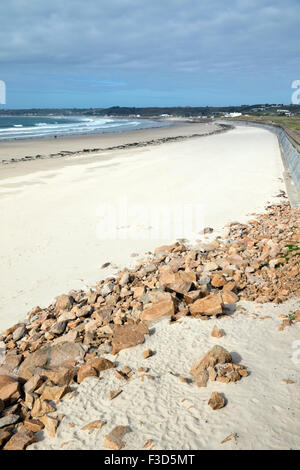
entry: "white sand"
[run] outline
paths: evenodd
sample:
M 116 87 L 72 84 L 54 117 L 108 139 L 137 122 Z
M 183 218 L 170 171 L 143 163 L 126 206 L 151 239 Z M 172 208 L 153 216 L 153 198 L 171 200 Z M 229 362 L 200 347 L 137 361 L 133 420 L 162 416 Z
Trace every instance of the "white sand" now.
M 176 237 L 196 238 L 199 231 L 204 225 L 219 229 L 226 223 L 234 220 L 245 221 L 253 211 L 262 211 L 267 202 L 278 202 L 278 198 L 274 198 L 280 189 L 284 189 L 281 179 L 282 166 L 277 139 L 272 133 L 258 128 L 242 127 L 227 133 L 150 147 L 102 153 L 99 157 L 71 157 L 56 161 L 29 162 L 0 170 L 0 218 L 1 222 L 0 243 L 0 331 L 18 321 L 23 319 L 25 314 L 36 305 L 47 306 L 55 296 L 73 289 L 95 284 L 99 279 L 116 271 L 112 269 L 100 270 L 102 264 L 109 261 L 121 267 L 136 261 L 130 255 L 137 252 L 141 255 L 161 244 L 174 241 Z M 109 225 L 119 237 L 123 235 L 125 239 L 100 239 L 103 229 L 99 224 L 107 219 L 100 219 L 101 211 L 106 203 L 109 215 L 115 213 L 124 219 L 111 220 Z M 151 208 L 156 215 L 158 206 L 165 206 L 168 214 L 173 210 L 175 214 L 173 230 L 166 234 L 162 233 L 162 221 L 151 217 Z M 180 216 L 187 204 L 191 204 L 201 214 L 193 226 L 189 226 L 190 216 L 183 225 Z M 126 203 L 129 210 L 138 210 L 137 214 L 126 217 L 119 207 Z M 132 229 L 128 236 L 124 227 L 129 225 Z M 133 239 L 133 233 L 142 236 L 141 240 Z M 134 207 L 137 202 L 141 207 Z
M 261 306 L 248 302 L 240 302 L 247 310 L 235 312 L 232 318 L 205 321 L 187 317 L 172 325 L 165 319 L 154 325 L 144 344 L 120 352 L 118 356 L 105 355 L 110 359 L 116 360 L 118 367 L 129 366 L 135 371 L 140 367 L 149 367 L 149 374 L 154 378 L 141 380 L 141 373 L 136 373 L 133 379 L 126 383 L 115 378 L 113 370 L 102 372 L 100 379 L 88 378 L 76 389 L 80 394 L 70 400 L 65 396 L 56 411 L 65 415 L 54 438 L 48 437 L 46 430 L 38 434 L 39 442 L 29 449 L 84 449 L 105 449 L 103 439 L 116 425 L 130 426 L 132 432 L 125 436 L 126 449 L 142 449 L 147 440 L 152 439 L 154 449 L 300 449 L 300 428 L 299 423 L 300 401 L 299 391 L 300 347 L 300 324 L 278 331 L 280 314 L 295 311 L 297 301 L 288 301 L 284 305 L 266 304 Z M 251 375 L 236 383 L 226 384 L 209 381 L 207 388 L 198 388 L 195 383 L 185 384 L 175 374 L 190 378 L 189 372 L 193 362 L 198 360 L 216 343 L 231 351 L 234 360 L 246 366 Z M 217 391 L 227 398 L 227 406 L 214 412 L 207 404 L 212 391 Z M 108 421 L 101 430 L 95 430 L 92 434 L 80 428 L 96 420 Z M 215 323 L 228 334 L 220 339 L 212 338 L 210 333 Z M 121 387 L 124 391 L 112 401 L 108 401 L 107 392 Z M 151 358 L 143 359 L 141 352 L 150 347 L 155 353 Z M 230 433 L 236 433 L 239 438 L 220 444 Z M 298 356 L 293 348 L 293 341 L 298 341 Z M 294 380 L 294 384 L 285 384 L 285 379 Z M 272 315 L 271 319 L 258 319 L 266 315 Z M 293 355 L 299 361 L 296 365 L 292 360 Z

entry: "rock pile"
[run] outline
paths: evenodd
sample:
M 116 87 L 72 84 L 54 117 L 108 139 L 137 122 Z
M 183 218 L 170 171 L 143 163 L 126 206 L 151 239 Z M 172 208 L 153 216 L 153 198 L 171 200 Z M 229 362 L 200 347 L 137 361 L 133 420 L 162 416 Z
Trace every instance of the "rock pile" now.
M 130 270 L 124 270 L 117 275 L 100 282 L 90 291 L 72 291 L 57 298 L 55 302 L 45 309 L 37 307 L 30 312 L 26 320 L 13 326 L 2 333 L 0 341 L 4 343 L 6 352 L 5 363 L 0 366 L 0 448 L 24 448 L 34 440 L 34 433 L 45 426 L 53 435 L 60 419 L 47 417 L 54 409 L 52 403 L 57 402 L 70 391 L 70 384 L 75 381 L 80 384 L 86 377 L 98 375 L 115 364 L 100 356 L 106 353 L 118 354 L 121 350 L 143 343 L 150 323 L 162 317 L 169 317 L 173 322 L 186 315 L 205 320 L 230 313 L 240 298 L 262 302 L 281 302 L 294 295 L 300 295 L 300 266 L 299 261 L 300 223 L 300 209 L 290 209 L 289 203 L 267 207 L 267 212 L 246 224 L 233 223 L 229 225 L 223 238 L 189 247 L 180 242 L 160 247 L 146 260 Z M 233 363 L 230 353 L 216 345 L 192 371 L 198 386 L 205 386 L 209 379 L 224 382 L 235 381 L 248 374 L 244 367 Z M 219 337 L 225 333 L 215 327 L 213 335 Z

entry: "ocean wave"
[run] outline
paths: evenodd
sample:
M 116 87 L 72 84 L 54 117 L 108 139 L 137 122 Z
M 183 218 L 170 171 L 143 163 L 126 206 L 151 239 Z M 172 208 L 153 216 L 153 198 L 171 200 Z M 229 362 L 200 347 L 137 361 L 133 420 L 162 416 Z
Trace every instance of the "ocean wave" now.
M 60 137 L 78 135 L 102 134 L 112 132 L 121 132 L 130 131 L 133 127 L 138 128 L 161 127 L 161 123 L 155 123 L 151 121 L 143 120 L 136 120 L 126 119 L 89 117 L 85 118 L 76 117 L 70 118 L 68 123 L 68 118 L 56 117 L 54 122 L 49 122 L 42 120 L 38 122 L 34 122 L 28 119 L 28 125 L 24 124 L 14 124 L 10 122 L 10 127 L 0 127 L 0 141 L 9 140 L 29 139 L 40 138 L 46 138 L 58 136 Z M 26 123 L 26 118 L 23 119 Z

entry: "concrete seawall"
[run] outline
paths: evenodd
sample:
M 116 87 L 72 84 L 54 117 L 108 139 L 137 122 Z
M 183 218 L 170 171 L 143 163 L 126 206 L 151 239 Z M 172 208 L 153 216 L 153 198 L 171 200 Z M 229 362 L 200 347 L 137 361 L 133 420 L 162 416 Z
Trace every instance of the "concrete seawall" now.
M 264 128 L 276 134 L 278 138 L 283 163 L 285 170 L 283 175 L 285 182 L 288 195 L 290 202 L 292 208 L 300 207 L 300 146 L 298 146 L 296 141 L 289 136 L 283 127 L 275 125 L 264 124 L 251 121 L 232 121 L 218 120 L 217 123 L 238 126 L 244 125 Z

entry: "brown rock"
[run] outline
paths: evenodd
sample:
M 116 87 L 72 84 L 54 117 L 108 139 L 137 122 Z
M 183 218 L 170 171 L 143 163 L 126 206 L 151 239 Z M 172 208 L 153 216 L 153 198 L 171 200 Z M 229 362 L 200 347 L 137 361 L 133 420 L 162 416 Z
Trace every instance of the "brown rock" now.
M 53 417 L 47 416 L 43 416 L 38 419 L 44 424 L 44 425 L 50 437 L 55 437 L 56 431 L 57 428 L 59 424 L 59 420 Z
M 208 316 L 221 314 L 222 312 L 222 308 L 223 304 L 221 296 L 218 294 L 211 294 L 201 299 L 196 300 L 193 304 L 190 305 L 190 311 L 193 316 L 202 315 L 204 315 L 203 314 Z
M 101 358 L 96 357 L 98 358 L 91 359 L 87 364 L 91 366 L 99 372 L 102 371 L 115 367 L 115 364 L 111 361 L 105 358 Z
M 107 423 L 106 421 L 96 420 L 82 427 L 81 430 L 89 430 L 91 434 L 91 432 L 96 429 L 100 429 Z
M 216 274 L 212 277 L 211 282 L 211 284 L 212 286 L 217 288 L 225 286 L 225 285 L 227 282 L 223 275 L 217 274 Z
M 24 421 L 24 425 L 26 429 L 34 433 L 38 432 L 44 428 L 44 425 L 40 420 L 36 419 L 27 419 Z
M 108 399 L 111 400 L 112 400 L 122 393 L 122 389 L 118 388 L 120 389 L 109 391 L 108 395 Z
M 22 379 L 29 380 L 34 374 L 34 369 L 37 367 L 58 367 L 68 363 L 83 359 L 84 355 L 84 350 L 80 344 L 80 343 L 63 342 L 53 345 L 49 344 L 41 348 L 28 356 L 21 365 L 19 371 L 19 375 Z
M 40 399 L 40 398 L 36 398 L 38 399 L 35 399 L 34 404 L 31 411 L 31 416 L 34 418 L 40 418 L 48 413 L 55 411 L 55 409 L 51 404 L 46 401 Z
M 42 385 L 43 381 L 42 377 L 39 375 L 34 375 L 25 383 L 24 387 L 24 391 L 25 393 L 29 393 L 33 392 Z
M 225 406 L 225 400 L 223 396 L 219 393 L 217 392 L 213 392 L 208 402 L 209 406 L 214 410 L 220 409 L 221 408 Z
M 207 352 L 204 356 L 199 363 L 194 366 L 190 371 L 191 375 L 195 376 L 199 374 L 199 372 L 206 370 L 209 367 L 213 367 L 217 364 L 223 364 L 232 362 L 232 358 L 229 352 L 224 348 L 216 344 L 209 352 Z
M 4 401 L 16 401 L 20 396 L 20 386 L 19 382 L 15 379 L 9 376 L 5 375 L 0 375 L 0 399 Z
M 231 304 L 235 303 L 239 301 L 239 298 L 234 292 L 230 291 L 223 291 L 222 294 L 222 299 L 224 303 Z
M 75 367 L 70 367 L 60 366 L 62 367 L 44 368 L 36 368 L 35 371 L 38 375 L 45 379 L 49 379 L 50 381 L 56 385 L 69 385 L 72 381 L 77 372 L 77 368 Z
M 27 446 L 36 442 L 38 441 L 35 437 L 34 433 L 30 431 L 23 427 L 22 429 L 12 436 L 8 442 L 5 445 L 3 449 L 6 450 L 25 450 Z
M 220 338 L 226 335 L 226 332 L 225 334 L 224 330 L 218 328 L 217 325 L 214 325 L 213 330 L 212 328 L 211 336 L 218 338 Z
M 5 361 L 0 367 L 0 375 L 13 375 L 16 369 L 19 365 L 22 360 L 22 355 L 14 354 L 7 354 L 5 357 Z
M 98 372 L 92 365 L 88 364 L 85 364 L 81 366 L 77 374 L 77 381 L 79 384 L 82 383 L 83 380 L 88 377 L 98 377 L 99 373 Z
M 204 295 L 201 290 L 197 290 L 193 291 L 190 291 L 186 294 L 184 294 L 184 299 L 187 304 L 191 304 L 197 300 L 201 297 L 205 296 Z
M 112 341 L 112 354 L 116 354 L 123 349 L 129 348 L 135 346 L 144 342 L 144 335 L 149 333 L 147 326 L 142 322 L 137 324 L 117 326 L 115 327 L 113 336 Z
M 175 311 L 174 302 L 173 300 L 165 300 L 154 304 L 150 307 L 143 311 L 141 315 L 141 320 L 149 322 L 165 316 L 170 316 L 174 315 Z
M 144 351 L 143 354 L 142 353 L 144 359 L 151 357 L 153 355 L 153 351 L 150 349 L 148 349 Z
M 198 387 L 206 387 L 209 379 L 209 376 L 207 370 L 198 370 L 197 373 L 192 374 L 196 383 Z
M 65 395 L 71 391 L 70 387 L 67 385 L 62 386 L 52 385 L 46 385 L 41 396 L 41 400 L 55 401 L 57 404 L 61 399 Z
M 9 426 L 11 427 L 7 427 L 4 429 L 0 429 L 0 450 L 4 445 L 10 438 L 12 436 L 13 426 Z
M 62 295 L 58 297 L 55 304 L 55 310 L 58 314 L 61 310 L 71 310 L 72 307 L 74 302 L 74 298 L 71 296 L 66 295 Z
M 104 437 L 104 443 L 107 448 L 114 450 L 119 450 L 125 446 L 125 444 L 123 441 L 124 436 L 129 432 L 131 432 L 131 431 L 128 427 L 120 426 L 116 426 L 109 434 Z
M 161 287 L 165 287 L 170 290 L 178 293 L 185 294 L 189 291 L 191 287 L 193 282 L 196 282 L 196 276 L 194 272 L 179 271 L 175 273 L 173 273 L 167 270 L 163 270 L 161 274 L 159 279 Z

